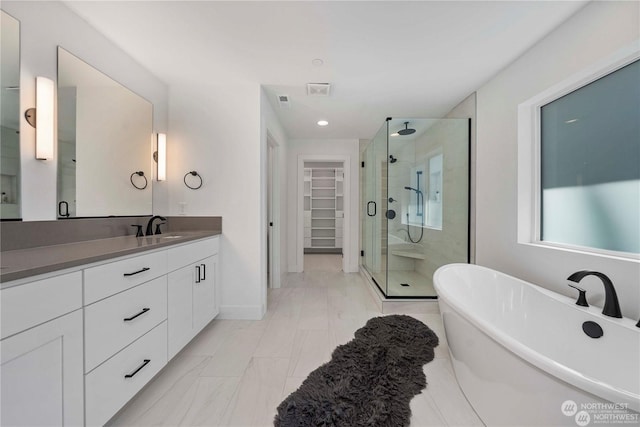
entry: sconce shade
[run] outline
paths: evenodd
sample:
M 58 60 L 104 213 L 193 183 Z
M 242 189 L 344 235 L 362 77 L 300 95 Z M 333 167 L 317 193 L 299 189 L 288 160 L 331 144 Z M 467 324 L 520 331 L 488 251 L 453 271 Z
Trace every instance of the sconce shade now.
M 41 160 L 53 159 L 54 153 L 54 111 L 55 91 L 54 82 L 50 79 L 43 77 L 36 77 L 36 159 Z
M 166 134 L 162 133 L 158 133 L 157 136 L 157 180 L 162 181 L 166 180 Z

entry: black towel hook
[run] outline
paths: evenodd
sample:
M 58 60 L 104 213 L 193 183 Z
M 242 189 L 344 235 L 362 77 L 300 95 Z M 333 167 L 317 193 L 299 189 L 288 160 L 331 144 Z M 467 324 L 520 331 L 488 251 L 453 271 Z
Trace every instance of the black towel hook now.
M 183 180 L 184 183 L 189 189 L 196 190 L 202 187 L 203 183 L 202 177 L 201 177 L 197 171 L 192 171 L 188 172 L 184 175 Z M 199 185 L 195 186 L 190 186 L 187 182 L 187 178 L 190 174 L 191 175 L 199 178 Z
M 130 181 L 131 183 L 136 189 L 143 190 L 147 187 L 148 183 L 148 181 L 143 171 L 135 171 L 137 172 L 133 172 L 130 177 Z M 144 186 L 140 187 L 135 184 L 133 180 L 134 175 L 141 176 L 143 179 L 144 177 Z

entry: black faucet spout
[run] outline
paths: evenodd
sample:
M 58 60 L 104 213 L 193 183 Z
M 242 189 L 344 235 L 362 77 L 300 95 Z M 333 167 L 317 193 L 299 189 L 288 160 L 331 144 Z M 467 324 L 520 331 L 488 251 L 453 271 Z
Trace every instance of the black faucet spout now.
M 166 218 L 162 216 L 156 215 L 151 218 L 148 223 L 147 226 L 145 235 L 148 236 L 153 235 L 153 224 L 154 220 L 159 219 L 163 221 L 166 221 Z
M 607 316 L 618 318 L 622 318 L 622 316 L 616 292 L 612 282 L 605 274 L 595 271 L 582 270 L 574 273 L 569 276 L 567 280 L 577 283 L 581 281 L 585 277 L 591 275 L 598 277 L 603 283 L 605 290 L 605 302 L 602 313 Z

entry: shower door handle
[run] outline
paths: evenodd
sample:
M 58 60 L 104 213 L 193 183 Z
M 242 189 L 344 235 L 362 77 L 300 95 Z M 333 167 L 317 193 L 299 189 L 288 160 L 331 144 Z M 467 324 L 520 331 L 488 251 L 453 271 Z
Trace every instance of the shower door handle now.
M 70 217 L 69 208 L 68 202 L 64 201 L 60 201 L 58 205 L 58 216 L 61 217 Z M 64 214 L 62 208 L 62 207 L 65 206 Z
M 370 216 L 375 216 L 377 208 L 376 203 L 375 201 L 369 201 L 367 204 L 367 215 Z M 370 208 L 371 204 L 373 204 L 373 213 L 371 213 Z

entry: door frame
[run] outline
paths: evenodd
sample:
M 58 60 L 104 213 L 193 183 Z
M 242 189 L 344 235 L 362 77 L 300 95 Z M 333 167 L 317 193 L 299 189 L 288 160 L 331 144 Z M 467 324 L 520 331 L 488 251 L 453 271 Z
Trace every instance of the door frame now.
M 342 266 L 343 272 L 350 272 L 349 267 L 351 264 L 352 241 L 351 240 L 351 220 L 353 213 L 351 207 L 351 174 L 350 167 L 351 156 L 345 155 L 314 155 L 298 154 L 297 181 L 297 201 L 296 218 L 297 216 L 296 250 L 297 272 L 304 272 L 304 165 L 305 161 L 326 162 L 342 162 L 344 175 L 343 188 L 343 205 L 344 210 L 343 227 Z
M 281 199 L 280 188 L 280 167 L 279 160 L 280 148 L 278 143 L 268 130 L 267 133 L 267 197 L 272 199 L 267 201 L 266 232 L 269 237 L 268 242 L 269 247 L 267 248 L 268 254 L 268 286 L 271 288 L 281 288 L 281 258 L 280 219 L 281 215 L 280 210 L 280 203 Z M 269 222 L 273 222 L 273 226 L 269 226 Z

